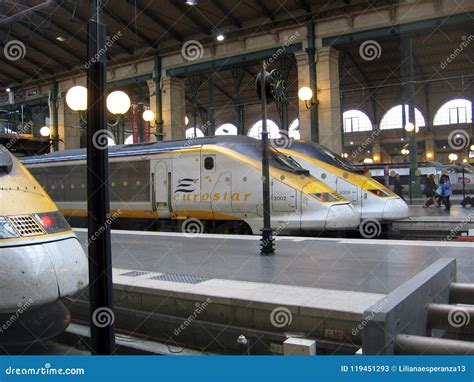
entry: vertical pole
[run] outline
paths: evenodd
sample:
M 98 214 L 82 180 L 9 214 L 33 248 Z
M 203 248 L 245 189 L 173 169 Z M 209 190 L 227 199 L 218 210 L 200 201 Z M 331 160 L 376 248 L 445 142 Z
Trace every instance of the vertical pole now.
M 155 87 L 156 117 L 156 136 L 158 141 L 163 140 L 163 124 L 162 101 L 162 95 L 160 86 L 161 82 L 161 78 L 162 66 L 161 58 L 158 54 L 155 58 L 155 71 L 154 75 Z
M 317 99 L 317 79 L 315 57 L 315 39 L 314 24 L 312 20 L 307 21 L 307 42 L 308 46 L 307 51 L 308 57 L 309 71 L 310 87 L 313 93 L 313 98 Z M 319 141 L 318 111 L 318 106 L 317 104 L 312 107 L 310 111 L 311 129 L 311 141 L 318 143 Z
M 137 110 L 138 114 L 138 127 L 139 139 L 139 143 L 144 142 L 144 121 L 142 117 L 144 110 L 144 105 L 141 101 L 140 103 L 139 101 Z M 140 99 L 143 99 L 142 94 L 140 94 Z
M 210 136 L 214 136 L 215 134 L 215 117 L 214 96 L 214 78 L 212 74 L 211 74 L 208 80 L 208 121 L 209 125 L 207 134 L 206 135 Z
M 416 173 L 418 167 L 417 154 L 417 149 L 416 128 L 414 128 L 412 132 L 409 133 L 410 140 L 409 141 L 410 174 L 410 203 L 412 203 L 412 197 L 419 197 L 421 194 L 419 179 L 418 175 Z M 407 41 L 408 67 L 407 96 L 409 109 L 408 112 L 408 120 L 416 126 L 415 113 L 414 72 L 413 49 L 413 41 L 410 36 Z
M 58 83 L 55 79 L 51 84 L 50 89 L 50 101 L 49 99 L 50 107 L 50 125 L 51 131 L 52 145 L 53 151 L 58 151 L 59 136 L 58 131 Z
M 93 354 L 100 355 L 112 354 L 115 346 L 114 328 L 113 324 L 114 320 L 112 296 L 112 272 L 110 227 L 107 221 L 109 213 L 108 162 L 108 156 L 107 143 L 103 144 L 107 137 L 107 125 L 105 108 L 106 78 L 106 55 L 99 52 L 105 52 L 106 29 L 105 25 L 91 19 L 88 23 L 88 60 L 92 63 L 87 71 L 88 106 L 87 115 L 87 179 L 88 201 L 88 238 L 94 237 L 89 246 L 89 279 L 91 343 Z M 103 322 L 105 317 L 108 322 Z
M 270 190 L 269 167 L 269 147 L 267 125 L 267 112 L 266 77 L 265 62 L 262 61 L 260 77 L 261 81 L 260 89 L 261 93 L 262 121 L 262 135 L 261 139 L 262 143 L 262 164 L 263 208 L 263 227 L 261 230 L 262 235 L 261 238 L 261 255 L 272 255 L 274 252 L 271 223 L 270 206 Z

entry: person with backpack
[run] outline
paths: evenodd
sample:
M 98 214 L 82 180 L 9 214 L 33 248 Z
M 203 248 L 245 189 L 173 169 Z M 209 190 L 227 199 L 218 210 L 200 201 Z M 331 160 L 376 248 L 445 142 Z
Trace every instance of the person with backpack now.
M 446 211 L 450 212 L 450 197 L 452 194 L 452 190 L 450 182 L 449 176 L 445 174 L 443 174 L 440 179 L 439 185 L 437 190 L 437 194 L 441 197 L 441 202 L 445 205 L 446 209 Z
M 436 190 L 435 175 L 433 174 L 429 174 L 426 178 L 423 193 L 426 197 L 425 204 L 424 202 L 423 208 L 427 208 L 437 201 L 435 200 L 436 196 Z

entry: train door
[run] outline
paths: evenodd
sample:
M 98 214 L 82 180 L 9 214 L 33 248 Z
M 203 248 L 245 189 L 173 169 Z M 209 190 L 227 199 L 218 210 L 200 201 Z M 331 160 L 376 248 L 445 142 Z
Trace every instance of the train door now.
M 159 217 L 169 218 L 172 211 L 171 189 L 172 163 L 172 159 L 162 159 L 155 162 L 152 174 L 152 202 L 154 211 L 158 212 Z
M 206 177 L 211 177 L 212 181 L 207 184 L 210 194 L 210 206 L 213 213 L 226 212 L 232 212 L 232 173 L 228 170 L 231 168 L 235 168 L 235 164 L 232 159 L 229 158 L 224 155 L 217 155 L 203 154 L 203 180 Z
M 295 189 L 291 188 L 280 182 L 278 180 L 272 179 L 271 182 L 271 196 L 272 210 L 275 212 L 293 212 L 296 210 L 297 202 L 297 194 Z

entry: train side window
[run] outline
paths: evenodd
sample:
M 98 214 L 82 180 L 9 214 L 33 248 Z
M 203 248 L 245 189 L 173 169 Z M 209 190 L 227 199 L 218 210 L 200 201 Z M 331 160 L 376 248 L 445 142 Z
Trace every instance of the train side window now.
M 209 171 L 214 169 L 215 164 L 215 160 L 213 156 L 206 156 L 204 160 L 204 168 Z

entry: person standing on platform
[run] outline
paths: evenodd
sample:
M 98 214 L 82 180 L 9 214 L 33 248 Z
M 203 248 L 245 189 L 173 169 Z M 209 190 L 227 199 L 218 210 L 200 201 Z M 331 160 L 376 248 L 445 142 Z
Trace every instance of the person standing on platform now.
M 440 195 L 442 203 L 445 205 L 447 213 L 448 212 L 450 211 L 450 197 L 452 194 L 452 190 L 449 177 L 449 176 L 445 174 L 441 176 L 437 192 Z
M 394 181 L 394 193 L 398 195 L 402 200 L 405 200 L 403 196 L 403 186 L 400 179 L 400 174 L 397 173 L 395 176 Z
M 433 174 L 429 174 L 426 179 L 424 188 L 423 193 L 426 197 L 425 204 L 424 202 L 423 208 L 427 208 L 434 203 L 435 203 L 436 191 L 435 175 Z

